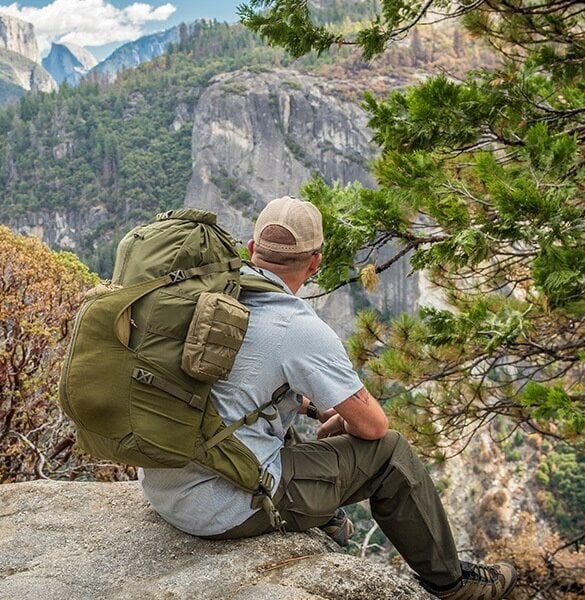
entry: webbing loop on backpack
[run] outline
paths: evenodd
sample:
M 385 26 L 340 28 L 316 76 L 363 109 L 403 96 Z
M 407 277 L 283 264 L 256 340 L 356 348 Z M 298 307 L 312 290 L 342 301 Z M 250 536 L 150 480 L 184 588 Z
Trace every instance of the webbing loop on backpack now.
M 219 272 L 236 270 L 240 268 L 242 263 L 240 258 L 234 258 L 227 261 L 221 261 L 194 267 L 184 270 L 179 269 L 169 274 L 173 283 L 198 276 L 202 276 Z
M 262 412 L 254 411 L 248 414 L 242 418 L 243 422 L 242 424 L 251 425 L 257 422 L 259 418 L 263 418 L 269 421 L 274 420 L 277 416 L 275 412 L 270 414 Z
M 198 453 L 204 453 L 219 443 L 230 435 L 240 427 L 245 424 L 251 424 L 257 421 L 261 417 L 270 420 L 276 417 L 276 414 L 266 414 L 264 411 L 271 406 L 276 406 L 283 398 L 285 393 L 290 389 L 288 384 L 282 384 L 272 395 L 271 400 L 232 423 L 218 432 L 199 447 Z
M 172 283 L 177 283 L 194 277 L 207 275 L 212 273 L 216 273 L 226 271 L 236 270 L 240 268 L 242 264 L 240 258 L 235 258 L 228 261 L 222 261 L 199 266 L 184 270 L 178 269 L 169 273 L 169 277 Z
M 162 390 L 179 399 L 185 402 L 189 405 L 200 410 L 204 410 L 205 404 L 201 397 L 188 391 L 177 385 L 162 378 L 157 376 L 143 368 L 135 367 L 132 373 L 132 378 L 141 383 L 155 387 Z
M 272 393 L 272 403 L 275 405 L 279 404 L 282 400 L 287 391 L 291 388 L 290 387 L 288 383 L 284 383 Z
M 265 490 L 270 492 L 272 490 L 274 483 L 274 476 L 266 469 L 262 469 L 259 480 L 259 486 Z

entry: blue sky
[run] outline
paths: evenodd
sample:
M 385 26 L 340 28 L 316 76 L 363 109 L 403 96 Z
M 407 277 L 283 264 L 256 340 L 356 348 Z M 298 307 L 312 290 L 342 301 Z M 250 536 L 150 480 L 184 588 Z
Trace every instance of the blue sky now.
M 0 0 L 0 14 L 6 14 L 17 17 L 33 24 L 42 55 L 48 52 L 53 41 L 72 42 L 85 47 L 101 59 L 118 46 L 153 32 L 165 30 L 183 21 L 190 22 L 200 18 L 214 18 L 221 21 L 237 22 L 236 8 L 244 0 L 23 0 L 12 3 Z

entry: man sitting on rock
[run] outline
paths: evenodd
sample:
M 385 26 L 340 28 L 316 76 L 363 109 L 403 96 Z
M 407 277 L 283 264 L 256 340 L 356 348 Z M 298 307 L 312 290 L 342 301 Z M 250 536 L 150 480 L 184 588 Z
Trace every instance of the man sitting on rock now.
M 212 385 L 211 397 L 226 425 L 270 400 L 272 393 L 286 383 L 290 388 L 274 410 L 278 413 L 273 420 L 260 419 L 237 430 L 235 434 L 257 457 L 274 479 L 273 501 L 289 531 L 301 531 L 320 526 L 340 542 L 346 541 L 348 523 L 339 507 L 369 499 L 373 518 L 416 574 L 421 585 L 434 596 L 452 600 L 505 598 L 516 584 L 515 568 L 505 563 L 485 566 L 460 561 L 447 518 L 434 484 L 410 445 L 398 432 L 388 430 L 388 419 L 377 400 L 368 393 L 353 368 L 340 340 L 305 301 L 294 295 L 320 266 L 323 237 L 321 215 L 314 205 L 287 196 L 269 202 L 256 221 L 253 240 L 247 242 L 253 267 L 244 267 L 244 273 L 258 272 L 283 286 L 285 292 L 243 293 L 239 300 L 251 310 L 247 333 L 229 378 Z M 138 476 L 145 494 L 157 512 L 173 526 L 196 536 L 218 539 L 254 536 L 274 530 L 267 512 L 251 506 L 250 495 L 194 461 L 181 469 L 141 469 Z M 297 413 L 308 413 L 321 421 L 317 441 L 285 444 L 285 437 Z

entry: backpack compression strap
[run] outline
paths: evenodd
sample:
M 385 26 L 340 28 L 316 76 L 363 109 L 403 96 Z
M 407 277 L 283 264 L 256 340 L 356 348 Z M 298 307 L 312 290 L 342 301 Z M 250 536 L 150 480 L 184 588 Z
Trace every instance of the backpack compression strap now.
M 235 258 L 229 260 L 217 262 L 195 267 L 185 270 L 179 269 L 169 273 L 150 280 L 139 282 L 127 287 L 113 290 L 109 293 L 116 294 L 124 299 L 128 298 L 128 302 L 120 311 L 118 318 L 130 305 L 149 293 L 157 289 L 195 277 L 232 270 L 239 269 L 241 265 L 241 259 Z
M 266 414 L 264 411 L 271 406 L 275 407 L 283 398 L 286 393 L 290 388 L 287 382 L 275 390 L 272 395 L 271 400 L 223 429 L 198 448 L 198 453 L 192 458 L 196 461 L 199 453 L 204 453 L 210 448 L 216 445 L 230 435 L 237 429 L 245 424 L 254 424 L 260 417 L 269 420 L 276 418 L 276 414 Z M 257 489 L 252 498 L 251 507 L 255 509 L 263 509 L 268 515 L 271 525 L 274 529 L 284 532 L 286 523 L 282 518 L 272 499 L 271 492 L 274 481 L 273 476 L 265 469 L 261 469 L 257 483 Z
M 285 393 L 290 389 L 289 385 L 285 383 L 276 390 L 272 395 L 271 400 L 232 423 L 220 431 L 200 446 L 200 451 L 204 453 L 211 448 L 219 443 L 230 435 L 236 430 L 245 424 L 250 425 L 254 423 L 260 418 L 264 418 L 268 420 L 272 420 L 276 418 L 276 414 L 266 414 L 264 411 L 271 406 L 276 406 L 283 398 Z
M 205 407 L 205 403 L 203 398 L 197 394 L 192 393 L 186 390 L 182 387 L 158 376 L 143 368 L 135 367 L 132 373 L 132 378 L 143 384 L 152 386 L 162 390 L 193 407 L 203 411 Z
M 185 270 L 180 269 L 172 272 L 166 277 L 170 277 L 171 279 L 170 283 L 175 283 L 198 276 L 202 276 L 214 273 L 222 272 L 228 270 L 235 270 L 240 268 L 242 263 L 240 258 L 234 258 L 227 261 L 222 261 L 208 264 L 201 266 L 195 267 Z

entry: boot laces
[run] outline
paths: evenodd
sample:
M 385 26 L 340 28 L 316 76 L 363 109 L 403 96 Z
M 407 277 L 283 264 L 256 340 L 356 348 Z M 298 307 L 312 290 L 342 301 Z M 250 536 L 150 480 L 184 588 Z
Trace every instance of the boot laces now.
M 492 567 L 485 565 L 476 564 L 464 561 L 461 561 L 462 576 L 463 580 L 470 580 L 490 584 L 495 582 L 498 577 L 498 570 Z

